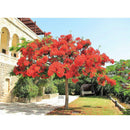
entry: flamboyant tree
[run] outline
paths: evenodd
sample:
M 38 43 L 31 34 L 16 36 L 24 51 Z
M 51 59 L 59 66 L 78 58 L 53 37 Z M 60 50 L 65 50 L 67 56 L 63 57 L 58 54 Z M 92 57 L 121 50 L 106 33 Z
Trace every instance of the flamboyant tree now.
M 89 39 L 84 40 L 78 37 L 74 40 L 71 34 L 65 35 L 61 35 L 58 39 L 54 39 L 50 34 L 52 33 L 48 32 L 50 33 L 45 33 L 45 36 L 42 41 L 36 40 L 27 44 L 27 46 L 20 49 L 22 56 L 18 61 L 13 71 L 16 75 L 22 74 L 24 77 L 27 76 L 35 78 L 36 77 L 44 78 L 45 79 L 50 77 L 54 74 L 55 74 L 60 78 L 65 78 L 65 96 L 66 94 L 65 103 L 65 109 L 68 109 L 68 79 L 70 79 L 70 77 L 75 84 L 78 80 L 78 77 L 82 74 L 86 76 L 93 77 L 97 77 L 97 80 L 100 85 L 105 86 L 106 83 L 108 83 L 112 86 L 116 84 L 116 82 L 105 75 L 105 68 L 101 67 L 107 62 L 115 63 L 114 62 L 114 60 L 109 58 L 105 53 L 101 54 L 100 54 L 99 50 L 96 50 L 92 47 L 90 47 L 91 43 Z

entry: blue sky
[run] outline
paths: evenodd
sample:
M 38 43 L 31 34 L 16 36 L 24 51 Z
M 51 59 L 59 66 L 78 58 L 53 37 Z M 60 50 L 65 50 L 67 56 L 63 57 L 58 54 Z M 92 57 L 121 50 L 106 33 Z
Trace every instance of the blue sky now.
M 55 38 L 63 34 L 69 34 L 71 31 L 71 33 L 74 37 L 83 37 L 86 39 L 90 39 L 92 43 L 92 48 L 93 46 L 96 50 L 99 46 L 100 45 L 101 46 L 99 50 L 102 52 L 100 53 L 105 53 L 111 58 L 112 58 L 117 61 L 121 59 L 130 59 L 130 18 L 32 18 L 33 21 L 36 21 L 36 23 L 43 31 L 48 32 L 52 32 L 52 36 Z

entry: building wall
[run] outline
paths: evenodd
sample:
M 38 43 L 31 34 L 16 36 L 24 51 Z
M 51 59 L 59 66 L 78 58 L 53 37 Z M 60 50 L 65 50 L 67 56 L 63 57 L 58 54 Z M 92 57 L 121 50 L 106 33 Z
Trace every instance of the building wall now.
M 27 40 L 31 41 L 35 39 L 39 39 L 40 41 L 40 38 L 31 30 L 18 19 L 16 18 L 0 18 L 0 102 L 10 102 L 12 99 L 12 90 L 17 80 L 17 77 L 13 76 L 9 76 L 11 75 L 9 74 L 15 65 L 16 65 L 18 58 L 19 60 L 20 54 L 18 51 L 18 56 L 13 57 L 15 52 L 11 52 L 9 51 L 9 47 L 11 47 L 14 42 L 15 41 L 19 41 L 19 43 L 23 42 L 19 39 L 23 37 Z M 6 35 L 2 36 L 3 34 L 1 33 L 5 33 L 7 31 L 8 33 Z M 17 34 L 17 40 L 13 40 L 14 36 L 16 37 Z M 3 49 L 6 50 L 6 53 L 3 53 Z M 7 40 L 7 44 L 6 42 Z M 5 32 L 4 31 L 5 29 Z
M 12 95 L 12 90 L 17 80 L 17 77 L 15 76 L 10 76 L 9 72 L 13 69 L 14 66 L 12 65 L 0 62 L 0 102 L 11 102 L 12 98 L 11 99 Z

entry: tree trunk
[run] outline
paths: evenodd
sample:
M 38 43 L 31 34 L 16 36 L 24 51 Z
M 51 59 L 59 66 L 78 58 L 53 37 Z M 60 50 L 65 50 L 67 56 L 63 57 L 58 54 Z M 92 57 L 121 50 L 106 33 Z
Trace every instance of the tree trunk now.
M 102 85 L 101 92 L 101 96 L 103 96 L 103 87 Z
M 65 79 L 65 108 L 67 111 L 68 107 L 68 99 L 69 101 L 68 96 L 68 79 Z

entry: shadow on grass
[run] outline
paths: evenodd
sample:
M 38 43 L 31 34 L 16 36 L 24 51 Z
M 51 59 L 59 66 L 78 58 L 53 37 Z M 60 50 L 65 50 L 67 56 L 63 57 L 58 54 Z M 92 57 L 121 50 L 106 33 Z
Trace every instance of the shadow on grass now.
M 90 95 L 86 95 L 84 96 L 80 96 L 80 98 L 95 98 L 106 99 L 110 99 L 106 96 L 100 96 Z
M 46 114 L 49 115 L 67 115 L 78 114 L 82 113 L 81 109 L 83 108 L 81 107 L 69 107 L 66 111 L 65 107 L 59 107 L 61 108 L 56 108 L 56 109 Z
M 92 107 L 94 106 L 86 105 L 82 107 L 93 108 L 103 108 L 99 106 Z
M 73 110 L 82 109 L 82 107 L 70 107 L 66 110 L 65 107 L 59 107 L 61 108 L 56 108 L 56 110 L 65 110 L 66 111 Z
M 84 114 L 85 116 L 85 109 L 83 108 L 103 108 L 99 106 L 92 107 L 94 106 L 85 105 L 87 106 L 77 107 L 69 107 L 66 111 L 65 107 L 56 108 L 56 109 L 46 114 L 49 115 L 74 115 L 72 114 L 81 115 L 79 114 L 83 115 Z

